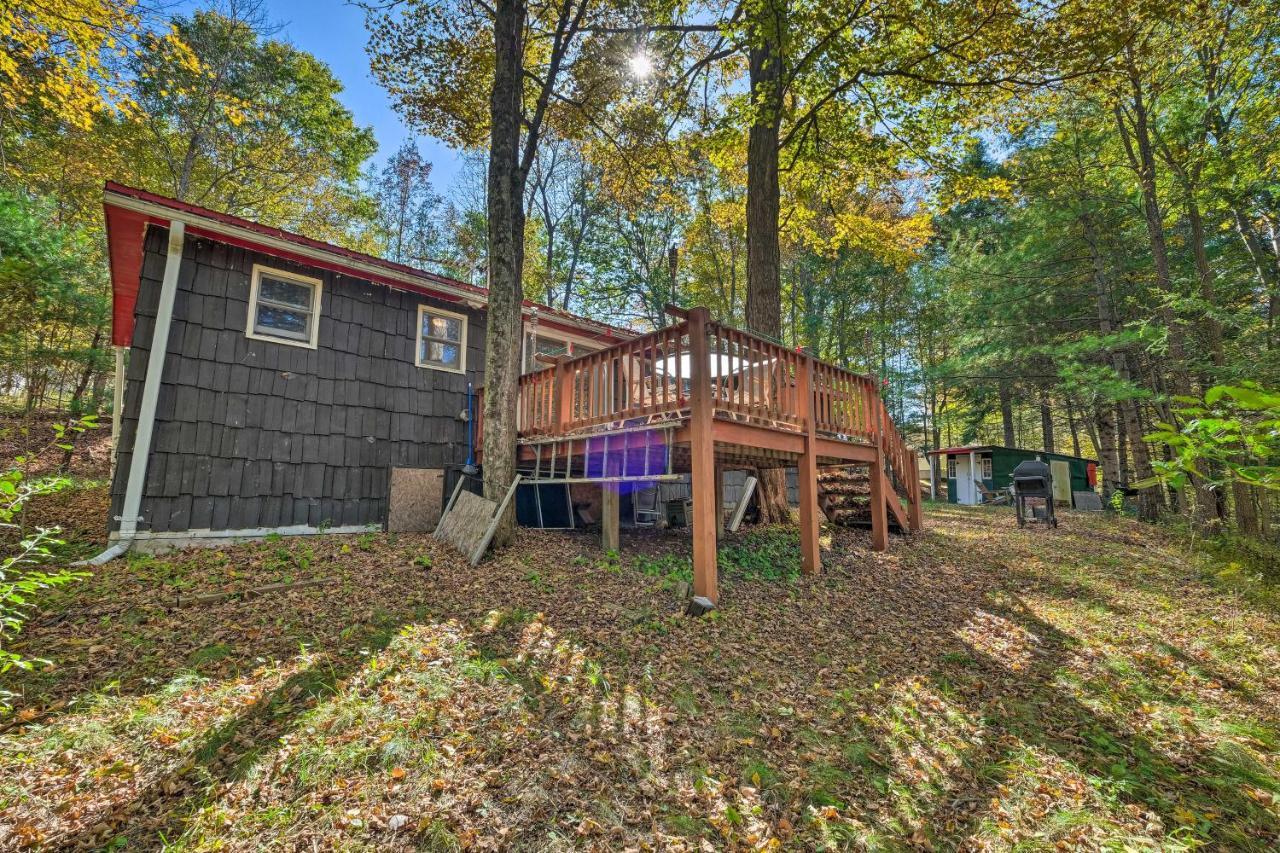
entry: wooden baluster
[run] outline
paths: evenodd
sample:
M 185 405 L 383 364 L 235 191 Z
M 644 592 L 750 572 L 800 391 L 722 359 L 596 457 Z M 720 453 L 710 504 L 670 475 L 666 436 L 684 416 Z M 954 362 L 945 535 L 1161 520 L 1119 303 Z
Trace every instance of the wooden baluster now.
M 567 433 L 573 420 L 573 388 L 575 373 L 563 360 L 558 360 L 555 365 L 553 374 L 555 387 L 557 420 L 555 424 L 555 433 L 561 435 Z

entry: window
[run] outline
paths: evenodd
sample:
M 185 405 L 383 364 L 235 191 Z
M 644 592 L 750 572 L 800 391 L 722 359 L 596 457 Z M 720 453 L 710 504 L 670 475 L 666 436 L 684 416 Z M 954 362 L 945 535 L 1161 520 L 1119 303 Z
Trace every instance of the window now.
M 949 456 L 947 458 L 947 477 L 950 479 L 956 479 L 956 461 L 955 457 Z
M 467 320 L 465 316 L 437 309 L 421 304 L 419 310 L 417 361 L 418 366 L 444 370 L 461 373 L 465 371 L 465 354 L 467 339 Z
M 992 458 L 989 456 L 985 456 L 981 458 L 982 479 L 989 480 L 993 479 L 992 468 Z
M 322 282 L 318 279 L 256 265 L 253 269 L 248 319 L 246 333 L 248 337 L 313 348 L 316 347 Z
M 525 334 L 524 373 L 530 373 L 545 369 L 548 365 L 538 359 L 537 355 L 553 356 L 562 355 L 569 356 L 573 354 L 572 349 L 566 341 L 535 334 Z

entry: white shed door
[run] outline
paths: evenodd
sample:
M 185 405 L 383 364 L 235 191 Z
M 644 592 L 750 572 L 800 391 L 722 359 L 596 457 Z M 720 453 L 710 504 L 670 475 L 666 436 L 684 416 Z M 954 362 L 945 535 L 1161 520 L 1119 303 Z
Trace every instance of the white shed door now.
M 956 458 L 956 471 L 957 503 L 964 505 L 974 505 L 980 503 L 970 464 L 970 458 L 967 454 Z
M 1055 502 L 1068 504 L 1072 504 L 1070 466 L 1066 460 L 1050 460 L 1050 471 L 1053 481 L 1053 494 Z

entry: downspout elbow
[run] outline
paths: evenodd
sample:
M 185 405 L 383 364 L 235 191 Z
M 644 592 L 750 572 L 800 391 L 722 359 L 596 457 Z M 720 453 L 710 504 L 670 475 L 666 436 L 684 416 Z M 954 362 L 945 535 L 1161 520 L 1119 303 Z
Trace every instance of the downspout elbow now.
M 131 538 L 119 541 L 109 547 L 101 553 L 93 557 L 72 563 L 74 567 L 93 566 L 99 566 L 125 554 L 134 545 Z

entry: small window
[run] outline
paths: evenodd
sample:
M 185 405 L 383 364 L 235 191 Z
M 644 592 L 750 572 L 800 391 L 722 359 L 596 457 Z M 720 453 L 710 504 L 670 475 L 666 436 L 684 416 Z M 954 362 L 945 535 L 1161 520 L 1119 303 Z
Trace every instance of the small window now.
M 992 457 L 986 456 L 981 458 L 982 468 L 982 478 L 985 480 L 989 480 L 993 479 L 992 468 Z
M 318 279 L 255 265 L 253 270 L 248 320 L 246 332 L 247 337 L 316 348 L 322 282 Z
M 551 356 L 565 355 L 570 357 L 574 354 L 571 346 L 565 341 L 540 335 L 525 334 L 524 373 L 530 373 L 545 369 L 548 365 L 537 358 L 538 355 Z
M 956 458 L 948 456 L 947 459 L 947 477 L 950 479 L 956 479 Z
M 417 365 L 460 373 L 465 371 L 465 353 L 467 342 L 467 317 L 420 304 L 419 309 Z

